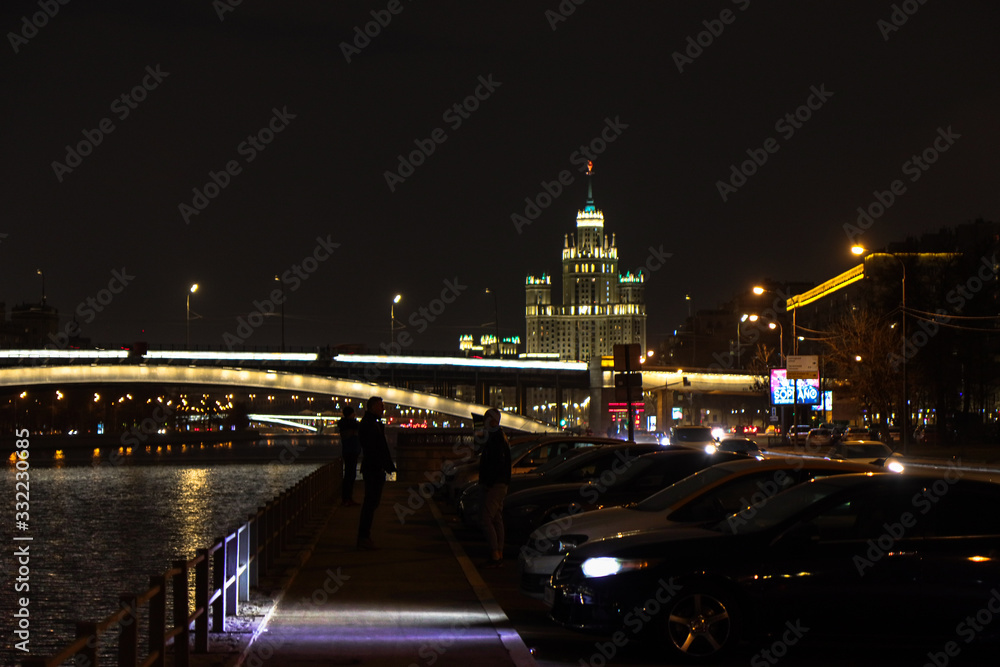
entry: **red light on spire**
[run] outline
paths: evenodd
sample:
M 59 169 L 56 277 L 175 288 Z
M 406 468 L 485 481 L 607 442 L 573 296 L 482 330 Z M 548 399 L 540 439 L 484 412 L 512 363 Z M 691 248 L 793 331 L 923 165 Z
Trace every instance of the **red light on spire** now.
M 593 162 L 589 160 L 588 161 L 588 166 L 587 175 L 591 175 L 593 171 Z

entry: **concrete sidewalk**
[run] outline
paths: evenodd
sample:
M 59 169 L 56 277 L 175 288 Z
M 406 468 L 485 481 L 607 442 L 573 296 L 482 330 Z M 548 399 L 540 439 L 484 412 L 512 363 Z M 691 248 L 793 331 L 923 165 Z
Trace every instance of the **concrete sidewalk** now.
M 291 583 L 237 663 L 251 667 L 266 665 L 297 667 L 358 664 L 400 667 L 449 666 L 535 666 L 534 660 L 472 563 L 446 526 L 433 500 L 417 504 L 406 483 L 388 482 L 371 531 L 377 550 L 360 550 L 355 546 L 359 507 L 335 507 L 306 562 L 294 574 Z

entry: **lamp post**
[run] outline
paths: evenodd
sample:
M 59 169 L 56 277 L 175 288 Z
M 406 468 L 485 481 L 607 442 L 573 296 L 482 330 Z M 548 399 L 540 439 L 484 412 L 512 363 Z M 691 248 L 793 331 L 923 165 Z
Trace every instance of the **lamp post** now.
M 36 269 L 37 275 L 41 276 L 42 289 L 42 293 L 41 304 L 44 306 L 46 302 L 45 281 L 43 271 L 40 269 Z
M 494 305 L 494 315 L 496 335 L 497 353 L 498 358 L 502 356 L 501 351 L 501 343 L 499 322 L 498 315 L 498 305 L 497 296 L 495 290 L 491 290 L 490 288 L 486 288 L 484 293 L 493 295 Z
M 186 296 L 186 347 L 190 350 L 190 321 L 191 317 L 190 304 L 190 300 L 191 294 L 195 293 L 198 289 L 199 285 L 195 283 L 190 286 L 190 287 Z
M 280 318 L 281 332 L 281 352 L 284 353 L 285 349 L 285 323 L 284 302 L 288 299 L 282 299 L 281 304 Z M 274 277 L 274 280 L 280 282 L 280 277 L 276 274 Z
M 401 299 L 401 294 L 396 294 L 391 303 L 390 310 L 390 344 L 393 343 L 395 326 L 394 309 L 395 304 L 399 303 Z
M 779 358 L 780 362 L 783 367 L 785 366 L 783 340 L 783 329 L 782 325 L 778 322 L 773 321 L 768 323 L 768 328 L 772 330 L 776 328 L 779 330 Z
M 784 359 L 785 359 L 783 344 L 783 329 L 780 322 L 771 321 L 773 322 L 769 322 L 768 327 L 773 330 L 775 327 L 779 327 L 779 355 L 781 358 L 782 367 L 785 365 Z M 760 296 L 768 292 L 773 292 L 773 290 L 758 285 L 752 286 L 752 293 L 757 296 Z M 772 308 L 771 312 L 776 316 L 777 312 Z M 794 325 L 793 327 L 793 336 L 794 334 Z
M 737 326 L 736 348 L 737 350 L 737 367 L 742 369 L 741 359 L 740 336 L 740 324 L 747 321 L 756 322 L 758 319 L 758 315 L 754 314 L 746 314 L 744 313 L 738 321 Z
M 908 432 L 909 428 L 909 414 L 908 397 L 906 319 L 906 270 L 905 263 L 894 253 L 873 253 L 864 258 L 865 263 L 874 254 L 885 255 L 893 258 L 898 262 L 902 270 L 901 291 L 901 330 L 902 342 L 901 346 L 902 370 L 902 390 L 901 407 L 902 419 L 900 436 L 903 455 L 907 454 L 909 438 Z M 853 254 L 860 256 L 866 254 L 866 249 L 858 244 L 850 248 Z

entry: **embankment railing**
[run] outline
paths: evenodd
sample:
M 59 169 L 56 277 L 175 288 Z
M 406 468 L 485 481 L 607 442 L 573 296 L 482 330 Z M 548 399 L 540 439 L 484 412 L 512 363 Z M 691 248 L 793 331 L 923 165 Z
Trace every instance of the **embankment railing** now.
M 239 603 L 248 601 L 250 588 L 257 585 L 260 576 L 267 576 L 278 569 L 281 554 L 319 511 L 324 500 L 332 499 L 340 483 L 342 466 L 339 460 L 324 465 L 263 506 L 244 523 L 225 536 L 217 538 L 211 547 L 197 550 L 197 556 L 188 560 L 177 560 L 163 574 L 151 576 L 149 588 L 140 593 L 120 595 L 120 609 L 99 622 L 77 622 L 75 640 L 55 655 L 47 657 L 30 657 L 22 661 L 23 667 L 56 667 L 75 657 L 77 666 L 99 667 L 101 641 L 119 627 L 117 666 L 122 667 L 164 667 L 167 645 L 174 644 L 174 667 L 188 667 L 192 648 L 192 625 L 195 653 L 209 652 L 209 632 L 225 632 L 226 618 L 237 614 Z M 144 609 L 148 630 L 148 645 L 144 655 L 140 650 L 139 633 Z M 188 581 L 194 572 L 195 610 L 190 611 Z M 168 620 L 167 594 L 173 599 L 173 618 Z

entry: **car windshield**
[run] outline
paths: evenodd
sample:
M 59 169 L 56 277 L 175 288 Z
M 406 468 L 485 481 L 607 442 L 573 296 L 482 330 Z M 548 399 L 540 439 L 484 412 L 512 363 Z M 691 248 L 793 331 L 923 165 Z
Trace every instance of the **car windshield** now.
M 570 459 L 588 451 L 592 451 L 595 447 L 577 447 L 568 450 L 550 459 L 543 464 L 535 468 L 532 472 L 539 474 L 545 474 L 549 473 L 553 470 L 559 468 Z
M 729 470 L 713 466 L 700 471 L 677 482 L 648 497 L 644 500 L 628 508 L 630 509 L 648 512 L 662 511 L 682 501 L 703 488 L 712 484 L 732 474 Z
M 674 429 L 671 439 L 672 442 L 703 442 L 714 441 L 710 429 L 703 427 L 697 427 L 695 428 L 680 428 Z
M 520 443 L 511 447 L 511 458 L 513 462 L 522 457 L 538 445 L 537 441 L 529 441 Z
M 872 444 L 844 444 L 838 449 L 838 453 L 846 457 L 852 458 L 881 457 L 887 456 L 892 453 L 890 448 L 884 444 L 874 443 Z
M 803 509 L 844 488 L 837 480 L 838 476 L 828 478 L 818 478 L 809 482 L 797 485 L 772 497 L 767 503 L 756 505 L 753 513 L 748 512 L 744 515 L 740 513 L 728 517 L 710 529 L 721 532 L 741 534 L 755 532 L 779 524 Z

